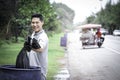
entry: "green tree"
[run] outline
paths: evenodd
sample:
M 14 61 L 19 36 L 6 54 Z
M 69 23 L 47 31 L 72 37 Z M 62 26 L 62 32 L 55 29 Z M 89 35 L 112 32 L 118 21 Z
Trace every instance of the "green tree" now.
M 17 3 L 18 0 L 0 0 L 0 16 L 1 14 L 0 19 L 0 38 L 1 38 L 9 40 L 11 36 L 11 23 L 13 20 L 13 16 L 15 15 Z
M 98 23 L 102 24 L 103 27 L 109 30 L 109 33 L 112 34 L 113 30 L 116 29 L 120 29 L 120 23 L 119 25 L 120 21 L 120 14 L 119 16 L 120 12 L 120 1 L 117 2 L 119 3 L 113 4 L 112 5 L 111 0 L 106 4 L 105 9 L 101 9 L 101 11 L 100 11 L 96 14 L 97 16 L 95 20 L 96 23 Z
M 119 26 L 120 18 L 120 14 L 119 16 L 120 12 L 120 0 L 117 4 L 113 4 L 112 6 L 111 1 L 111 0 L 107 3 L 105 10 L 105 15 L 104 20 L 105 24 L 109 30 L 110 34 L 112 34 L 113 30 L 117 28 L 118 29 L 120 25 Z
M 96 16 L 92 15 L 88 17 L 87 18 L 87 23 L 94 23 L 95 17 Z
M 22 34 L 23 37 L 25 37 L 30 27 L 29 28 L 30 20 L 32 18 L 30 18 L 33 13 L 39 13 L 43 14 L 43 15 L 45 19 L 44 29 L 50 34 L 56 31 L 58 32 L 59 31 L 60 33 L 61 28 L 57 19 L 57 16 L 54 10 L 49 1 L 50 0 L 0 0 L 0 16 L 1 14 L 0 19 L 0 38 L 3 38 L 3 40 L 5 39 L 10 40 L 14 35 L 15 37 L 16 43 L 18 40 L 18 36 Z
M 44 16 L 45 22 L 44 26 L 46 27 L 44 27 L 46 31 L 55 31 L 57 28 L 58 24 L 55 23 L 57 23 L 56 18 L 57 17 L 54 11 L 52 6 L 51 5 L 48 0 L 20 0 L 19 5 L 18 11 L 19 15 L 16 17 L 16 22 L 19 23 L 19 24 L 24 26 L 25 28 L 25 25 L 29 25 L 30 19 L 31 19 L 31 15 L 34 13 L 40 13 Z

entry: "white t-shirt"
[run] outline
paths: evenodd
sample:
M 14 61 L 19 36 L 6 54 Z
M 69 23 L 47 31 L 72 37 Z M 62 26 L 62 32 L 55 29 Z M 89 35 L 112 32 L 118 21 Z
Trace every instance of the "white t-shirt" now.
M 34 66 L 42 68 L 41 69 L 41 71 L 45 77 L 47 73 L 48 58 L 48 37 L 44 30 L 41 30 L 41 31 L 37 33 L 33 32 L 31 36 L 32 40 L 34 37 L 38 42 L 41 47 L 42 49 L 43 47 L 43 52 L 42 53 L 38 52 L 36 52 L 32 50 L 29 52 L 28 53 L 29 60 L 30 62 L 30 66 Z

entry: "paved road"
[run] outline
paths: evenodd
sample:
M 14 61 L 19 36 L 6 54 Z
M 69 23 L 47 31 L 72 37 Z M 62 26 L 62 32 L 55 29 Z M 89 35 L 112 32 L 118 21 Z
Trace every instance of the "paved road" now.
M 105 43 L 107 44 L 104 44 L 101 48 L 95 47 L 97 46 L 86 48 L 88 49 L 82 49 L 81 46 L 81 41 L 80 43 L 79 38 L 77 34 L 76 33 L 72 34 L 74 33 L 69 33 L 68 38 L 69 39 L 68 42 L 67 57 L 68 55 L 67 59 L 68 58 L 67 62 L 71 80 L 120 80 L 120 56 L 119 51 L 114 50 L 114 47 L 113 49 L 110 47 L 111 48 L 107 48 L 107 46 L 111 46 L 109 42 L 110 42 L 106 37 Z M 120 50 L 120 48 L 116 49 L 119 50 Z

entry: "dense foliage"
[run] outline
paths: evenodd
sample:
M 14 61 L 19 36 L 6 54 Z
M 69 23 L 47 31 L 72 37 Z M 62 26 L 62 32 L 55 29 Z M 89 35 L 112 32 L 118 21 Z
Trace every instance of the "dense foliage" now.
M 14 16 L 16 11 L 16 5 L 17 7 L 16 3 L 17 5 L 17 0 L 0 0 L 0 38 L 2 38 L 9 39 L 10 35 L 10 28 L 11 26 L 10 25 L 12 21 L 12 17 Z
M 0 36 L 1 40 L 3 39 L 4 40 L 8 40 L 13 39 L 15 38 L 11 38 L 15 36 L 16 43 L 18 40 L 18 36 L 20 36 L 25 37 L 28 33 L 30 30 L 30 25 L 31 15 L 34 13 L 41 13 L 44 17 L 44 28 L 48 34 L 49 35 L 51 35 L 51 33 L 56 32 L 60 32 L 61 30 L 61 28 L 58 19 L 57 21 L 57 16 L 54 10 L 49 1 L 50 0 L 0 0 L 0 16 L 1 14 L 0 19 L 0 33 L 1 31 Z M 1 41 L 0 42 L 1 45 Z
M 48 0 L 20 0 L 18 9 L 18 13 L 19 13 L 16 18 L 16 22 L 19 23 L 19 24 L 24 26 L 24 27 L 28 25 L 29 28 L 29 26 L 30 22 L 29 24 L 31 17 L 31 15 L 35 13 L 41 13 L 44 17 L 44 21 L 45 25 L 44 23 L 44 29 L 48 32 L 49 31 L 53 31 L 57 30 L 59 25 L 57 24 L 59 24 L 56 19 L 57 15 L 56 17 L 55 11 L 54 11 L 52 6 L 51 5 Z
M 106 4 L 106 5 L 104 9 L 102 7 L 101 11 L 99 11 L 96 15 L 92 15 L 87 18 L 87 23 L 97 23 L 102 24 L 103 27 L 109 30 L 109 33 L 112 34 L 113 30 L 116 29 L 120 29 L 120 2 L 119 0 L 116 4 L 112 4 L 111 0 Z

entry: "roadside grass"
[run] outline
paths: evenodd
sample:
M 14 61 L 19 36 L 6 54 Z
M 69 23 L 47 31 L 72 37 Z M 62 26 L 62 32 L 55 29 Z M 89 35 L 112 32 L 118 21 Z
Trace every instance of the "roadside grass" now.
M 58 71 L 60 67 L 60 63 L 57 61 L 64 56 L 64 51 L 62 47 L 60 47 L 60 37 L 64 34 L 55 34 L 51 37 L 49 37 L 49 43 L 48 58 L 48 69 L 47 80 L 54 80 L 53 77 L 57 72 Z M 0 65 L 6 65 L 10 64 L 15 65 L 16 59 L 17 56 L 19 52 L 23 46 L 23 42 L 18 42 L 20 43 L 16 43 L 6 44 L 0 47 Z
M 9 43 L 11 44 L 5 44 L 0 47 L 0 65 L 4 65 L 13 64 L 11 65 L 15 64 L 16 59 L 17 55 L 22 47 L 23 45 L 23 43 L 16 43 L 18 44 L 14 43 Z
M 49 38 L 49 53 L 48 57 L 49 55 L 48 59 L 49 58 L 48 62 L 49 60 L 48 65 L 48 71 L 47 80 L 54 80 L 53 77 L 57 72 L 59 70 L 60 66 L 59 62 L 57 61 L 64 56 L 64 51 L 62 47 L 60 47 L 60 37 L 64 34 L 55 34 L 54 36 Z

